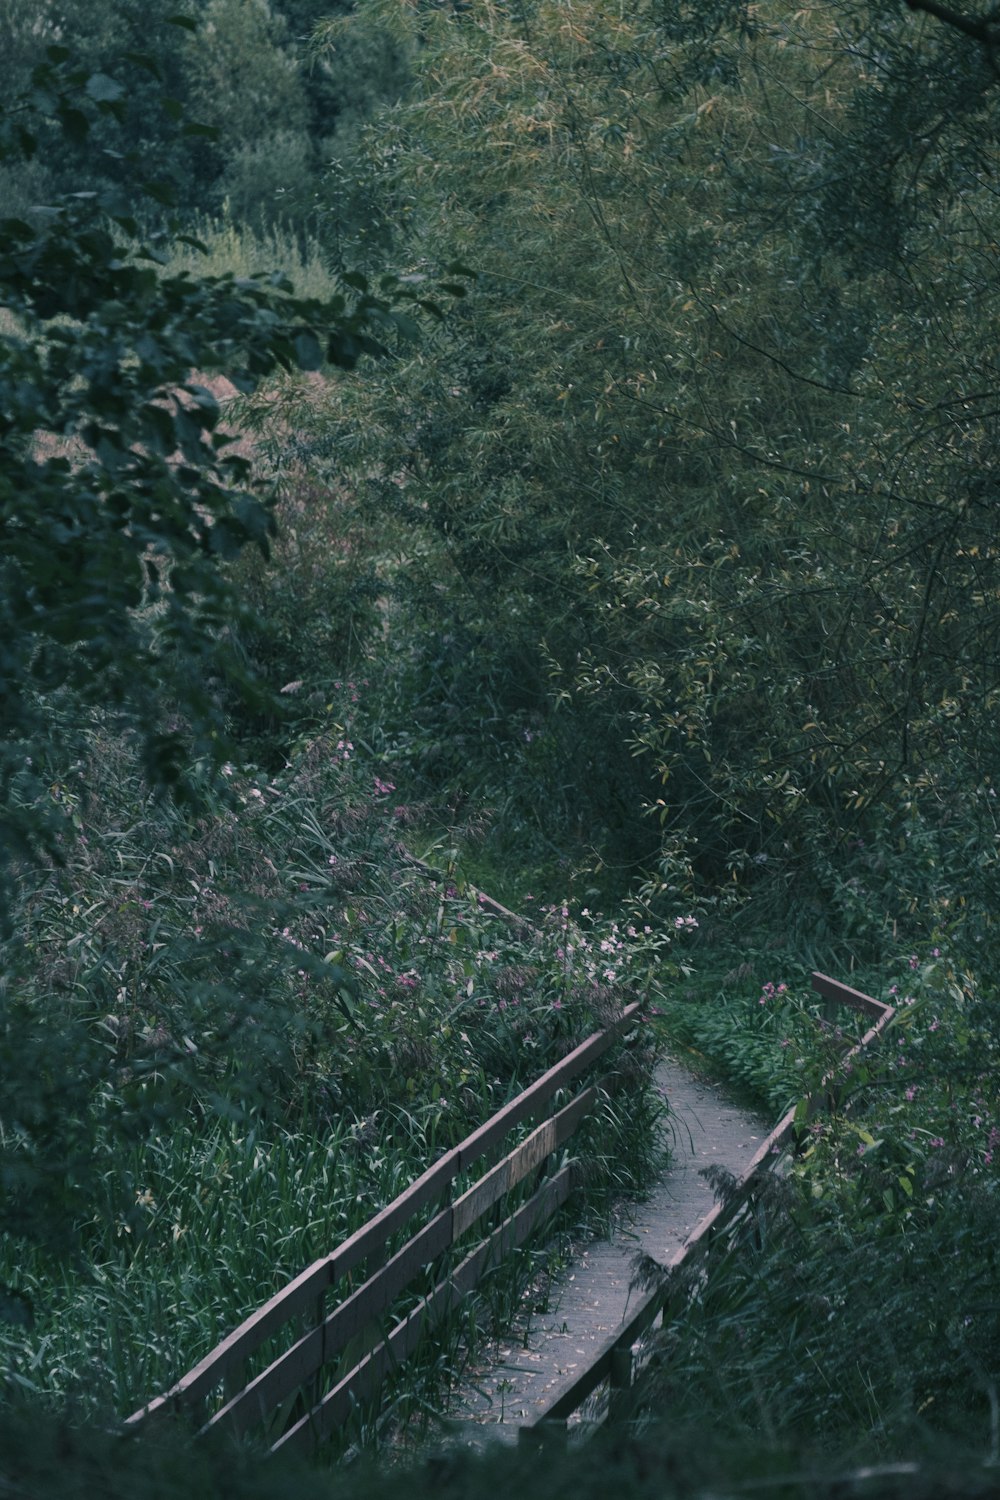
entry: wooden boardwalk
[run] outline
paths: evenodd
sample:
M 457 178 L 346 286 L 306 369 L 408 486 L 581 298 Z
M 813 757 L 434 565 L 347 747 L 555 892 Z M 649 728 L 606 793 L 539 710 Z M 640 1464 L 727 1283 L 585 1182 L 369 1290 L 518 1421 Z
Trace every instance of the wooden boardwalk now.
M 448 1422 L 450 1442 L 477 1446 L 487 1440 L 515 1441 L 519 1424 L 533 1420 L 562 1380 L 588 1365 L 598 1345 L 620 1326 L 629 1308 L 634 1261 L 641 1251 L 664 1264 L 713 1205 L 713 1191 L 700 1173 L 714 1164 L 740 1174 L 770 1131 L 770 1124 L 733 1103 L 719 1086 L 696 1077 L 678 1061 L 667 1057 L 658 1064 L 655 1082 L 666 1098 L 671 1113 L 670 1159 L 643 1202 L 624 1206 L 611 1236 L 579 1245 L 564 1273 L 550 1288 L 545 1312 L 525 1314 L 509 1335 L 498 1344 L 492 1362 L 475 1370 L 464 1388 L 453 1393 Z

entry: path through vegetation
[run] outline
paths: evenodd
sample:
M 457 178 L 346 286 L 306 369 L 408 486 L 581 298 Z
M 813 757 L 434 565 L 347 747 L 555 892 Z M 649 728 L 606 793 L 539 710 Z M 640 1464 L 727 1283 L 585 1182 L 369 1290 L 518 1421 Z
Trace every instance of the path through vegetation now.
M 670 1158 L 643 1203 L 623 1206 L 610 1237 L 580 1245 L 564 1272 L 551 1287 L 543 1313 L 528 1309 L 508 1336 L 498 1344 L 492 1361 L 471 1374 L 466 1385 L 454 1395 L 451 1411 L 456 1439 L 463 1443 L 477 1444 L 489 1438 L 514 1442 L 519 1425 L 533 1420 L 565 1378 L 586 1365 L 600 1343 L 621 1324 L 634 1296 L 631 1286 L 636 1255 L 643 1252 L 664 1265 L 712 1206 L 715 1198 L 703 1170 L 718 1165 L 737 1175 L 745 1169 L 770 1128 L 765 1121 L 731 1102 L 719 1085 L 697 1078 L 675 1058 L 666 1057 L 657 1065 L 656 1080 L 670 1107 Z

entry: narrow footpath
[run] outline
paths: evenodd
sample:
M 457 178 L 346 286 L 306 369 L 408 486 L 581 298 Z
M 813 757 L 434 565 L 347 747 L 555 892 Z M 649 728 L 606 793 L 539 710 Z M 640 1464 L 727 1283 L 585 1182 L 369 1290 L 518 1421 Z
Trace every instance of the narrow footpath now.
M 496 1348 L 494 1361 L 474 1372 L 465 1388 L 453 1394 L 448 1423 L 450 1441 L 477 1446 L 487 1439 L 514 1442 L 519 1425 L 534 1418 L 564 1379 L 587 1364 L 597 1346 L 622 1323 L 629 1306 L 634 1257 L 641 1251 L 664 1264 L 716 1201 L 701 1171 L 716 1164 L 737 1175 L 747 1166 L 772 1125 L 731 1102 L 719 1086 L 695 1077 L 682 1063 L 668 1057 L 659 1062 L 654 1079 L 669 1104 L 670 1160 L 642 1202 L 624 1205 L 612 1237 L 584 1243 L 550 1291 L 545 1312 L 528 1314 Z

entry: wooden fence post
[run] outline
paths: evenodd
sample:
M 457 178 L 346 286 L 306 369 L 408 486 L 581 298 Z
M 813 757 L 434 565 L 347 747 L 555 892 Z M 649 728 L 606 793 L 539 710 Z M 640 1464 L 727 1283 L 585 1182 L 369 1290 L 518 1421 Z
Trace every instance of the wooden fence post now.
M 609 1386 L 608 1420 L 612 1423 L 625 1420 L 631 1408 L 631 1397 L 633 1373 L 633 1354 L 631 1346 L 614 1348 L 612 1353 Z

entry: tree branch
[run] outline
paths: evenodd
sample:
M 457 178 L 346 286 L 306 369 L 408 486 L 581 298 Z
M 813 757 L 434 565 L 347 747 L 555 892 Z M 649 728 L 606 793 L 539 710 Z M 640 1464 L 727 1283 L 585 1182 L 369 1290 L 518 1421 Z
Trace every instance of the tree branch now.
M 905 0 L 909 9 L 929 14 L 966 35 L 990 48 L 996 47 L 1000 37 L 995 17 L 973 18 L 958 13 L 934 0 Z

